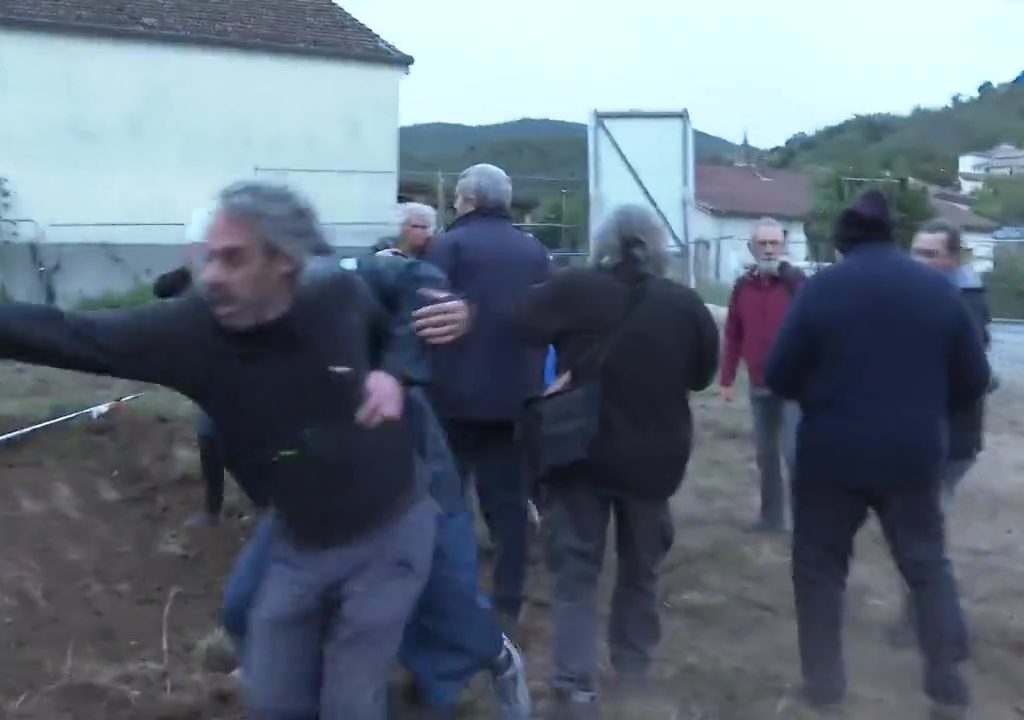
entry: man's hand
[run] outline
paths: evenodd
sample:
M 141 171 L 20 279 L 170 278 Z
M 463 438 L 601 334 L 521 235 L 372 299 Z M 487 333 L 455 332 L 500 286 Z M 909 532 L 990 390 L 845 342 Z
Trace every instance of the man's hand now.
M 373 428 L 385 422 L 399 420 L 402 416 L 404 401 L 404 391 L 399 381 L 389 374 L 382 371 L 372 371 L 367 375 L 364 386 L 365 398 L 363 403 L 356 413 L 356 422 L 364 427 Z
M 432 289 L 421 289 L 420 293 L 432 299 L 435 303 L 423 307 L 413 313 L 414 322 L 413 326 L 418 336 L 426 342 L 432 344 L 448 344 L 460 338 L 468 330 L 470 319 L 469 307 L 463 300 L 454 298 L 450 293 Z
M 721 386 L 721 396 L 723 400 L 727 403 L 733 403 L 734 395 L 732 386 Z

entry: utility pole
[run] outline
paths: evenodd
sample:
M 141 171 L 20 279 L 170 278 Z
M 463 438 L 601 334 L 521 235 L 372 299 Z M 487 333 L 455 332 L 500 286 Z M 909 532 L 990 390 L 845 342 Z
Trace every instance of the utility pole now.
M 445 198 L 444 175 L 442 171 L 438 170 L 436 176 L 436 193 L 437 211 L 441 227 L 447 226 L 447 211 Z
M 560 222 L 561 226 L 560 233 L 560 241 L 559 246 L 562 250 L 566 250 L 566 218 L 567 196 L 567 188 L 562 188 L 561 193 L 561 201 Z

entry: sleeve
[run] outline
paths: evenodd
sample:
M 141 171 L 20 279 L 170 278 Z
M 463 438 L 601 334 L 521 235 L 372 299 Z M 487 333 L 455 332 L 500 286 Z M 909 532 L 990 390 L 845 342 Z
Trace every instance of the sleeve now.
M 164 385 L 193 397 L 203 373 L 196 369 L 193 355 L 184 354 L 181 349 L 193 346 L 189 330 L 197 326 L 197 319 L 190 310 L 195 301 L 185 298 L 125 309 L 72 313 L 50 306 L 17 303 L 0 306 L 0 358 L 64 369 Z
M 712 383 L 719 360 L 720 339 L 717 323 L 709 310 L 698 294 L 692 293 L 691 303 L 696 325 L 696 332 L 697 344 L 695 351 L 694 371 L 689 383 L 690 390 L 696 392 L 706 389 Z
M 802 394 L 804 383 L 812 367 L 817 342 L 815 325 L 810 316 L 812 303 L 808 301 L 809 294 L 805 291 L 797 295 L 792 302 L 769 353 L 765 366 L 765 378 L 767 386 L 776 394 L 787 399 L 798 400 Z
M 381 368 L 405 382 L 420 384 L 429 383 L 430 376 L 425 345 L 416 333 L 413 325 L 412 314 L 418 309 L 435 301 L 424 292 L 429 290 L 449 292 L 449 285 L 446 277 L 436 266 L 413 259 L 393 258 L 379 258 L 386 267 L 394 271 L 376 273 L 377 281 L 387 283 L 388 288 L 376 288 L 371 285 L 371 290 L 387 293 L 394 301 L 387 316 L 381 320 L 386 326 L 382 343 Z
M 720 384 L 724 387 L 730 387 L 734 384 L 739 365 L 744 329 L 738 301 L 741 292 L 742 286 L 738 285 L 733 288 L 729 302 L 724 328 L 724 347 L 721 370 Z
M 984 397 L 989 386 L 991 378 L 991 371 L 981 339 L 967 309 L 962 302 L 956 302 L 951 317 L 954 324 L 954 332 L 950 350 L 949 363 L 949 392 L 950 402 L 953 410 L 961 410 L 971 407 Z
M 445 233 L 435 238 L 429 245 L 424 260 L 441 270 L 452 286 L 458 289 L 458 267 L 458 253 L 457 238 L 450 233 Z
M 568 304 L 571 300 L 571 292 L 569 286 L 572 281 L 571 271 L 567 271 L 527 289 L 516 313 L 516 319 L 528 343 L 544 346 L 552 344 L 558 335 L 566 330 Z

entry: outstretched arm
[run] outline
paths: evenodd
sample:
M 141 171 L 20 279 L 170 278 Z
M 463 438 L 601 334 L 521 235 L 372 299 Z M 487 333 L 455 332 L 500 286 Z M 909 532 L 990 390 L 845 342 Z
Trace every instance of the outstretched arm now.
M 160 384 L 193 396 L 204 374 L 198 370 L 194 360 L 202 350 L 195 347 L 193 330 L 203 320 L 198 298 L 189 297 L 125 309 L 84 312 L 66 312 L 51 306 L 17 303 L 0 306 L 0 358 L 33 364 Z

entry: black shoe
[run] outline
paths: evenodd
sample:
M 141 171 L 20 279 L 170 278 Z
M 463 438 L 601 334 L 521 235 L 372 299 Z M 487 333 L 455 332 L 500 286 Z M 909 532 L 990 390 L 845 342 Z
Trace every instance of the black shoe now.
M 801 693 L 801 696 L 805 703 L 816 710 L 824 711 L 837 709 L 841 707 L 844 699 L 844 693 L 840 691 L 823 690 L 804 686 Z

